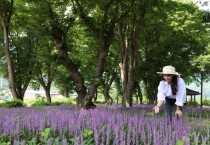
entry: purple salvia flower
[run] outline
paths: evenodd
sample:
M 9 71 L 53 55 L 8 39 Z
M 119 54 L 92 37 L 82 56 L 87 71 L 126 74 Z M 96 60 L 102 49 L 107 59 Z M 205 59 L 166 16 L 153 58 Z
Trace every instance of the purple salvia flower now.
M 105 136 L 103 135 L 105 135 L 105 131 L 103 130 L 105 130 L 105 126 L 103 126 L 101 130 L 101 139 L 102 137 L 101 141 L 101 145 L 104 145 L 105 140 Z
M 194 136 L 195 145 L 198 145 L 198 140 L 200 135 L 199 131 L 197 136 L 196 137 L 196 133 L 195 131 Z
M 26 145 L 26 141 L 24 140 L 23 139 L 21 145 Z
M 111 123 L 108 123 L 106 133 L 106 145 L 109 145 L 110 136 L 111 130 Z
M 74 130 L 74 126 L 75 122 L 74 123 L 74 118 L 70 118 L 69 121 L 68 128 L 69 126 L 69 134 L 73 134 Z
M 129 121 L 128 125 L 127 138 L 127 144 L 130 144 L 130 140 L 131 130 L 132 123 Z M 124 132 L 123 130 L 122 132 Z
M 146 132 L 143 128 L 141 134 L 141 139 L 144 144 L 148 144 L 146 142 L 146 137 L 145 132 Z
M 58 145 L 59 145 L 59 138 L 56 138 L 55 140 L 55 144 Z
M 120 145 L 125 145 L 125 142 L 124 131 L 120 131 Z
M 48 139 L 48 145 L 51 145 L 52 144 L 51 139 L 52 138 Z
M 94 133 L 94 141 L 95 143 L 93 144 L 98 145 L 99 145 L 99 133 L 95 125 L 93 129 Z
M 84 141 L 83 134 L 84 130 L 81 130 L 80 133 L 80 142 L 83 143 Z
M 202 134 L 201 136 L 202 140 L 202 145 L 206 145 L 206 136 L 205 138 Z
M 157 140 L 157 136 L 156 129 L 153 129 L 153 145 L 158 145 Z
M 62 145 L 67 145 L 67 142 L 66 138 L 63 138 L 62 141 Z
M 136 132 L 135 134 L 135 130 L 136 130 L 134 126 L 131 131 L 132 137 L 132 145 L 134 145 L 136 141 L 135 142 L 136 134 L 139 134 Z
M 200 132 L 202 132 L 202 125 L 203 123 L 202 118 L 200 113 Z
M 114 144 L 117 145 L 118 145 L 118 133 L 119 129 L 117 125 L 115 125 L 114 128 L 114 137 L 115 135 Z
M 15 140 L 14 139 L 13 145 L 19 145 L 19 141 Z

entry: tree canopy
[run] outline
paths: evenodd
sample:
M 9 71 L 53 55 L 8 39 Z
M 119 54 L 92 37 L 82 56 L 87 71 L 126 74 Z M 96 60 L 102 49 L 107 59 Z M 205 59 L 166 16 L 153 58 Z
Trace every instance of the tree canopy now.
M 96 1 L 92 0 L 62 0 L 54 1 L 50 0 L 42 1 L 33 0 L 29 1 L 11 0 L 3 0 L 0 9 L 1 12 L 0 17 L 2 29 L 0 31 L 0 38 L 3 45 L 0 50 L 0 75 L 8 79 L 10 83 L 10 88 L 14 98 L 23 100 L 25 91 L 30 83 L 34 85 L 34 82 L 43 86 L 46 92 L 47 100 L 51 103 L 50 94 L 50 87 L 53 82 L 61 91 L 66 96 L 71 92 L 78 92 L 77 103 L 78 107 L 94 107 L 92 101 L 98 89 L 103 90 L 105 99 L 108 104 L 112 97 L 109 93 L 111 87 L 116 87 L 123 100 L 123 105 L 128 106 L 132 106 L 132 96 L 137 95 L 135 89 L 139 90 L 139 85 L 143 82 L 146 94 L 151 104 L 155 101 L 158 82 L 161 78 L 155 73 L 161 70 L 164 65 L 173 65 L 182 74 L 184 79 L 189 83 L 202 70 L 207 79 L 210 71 L 209 58 L 210 40 L 209 32 L 210 12 L 201 10 L 196 5 L 191 2 L 173 1 L 151 0 L 127 0 L 123 1 L 119 0 Z

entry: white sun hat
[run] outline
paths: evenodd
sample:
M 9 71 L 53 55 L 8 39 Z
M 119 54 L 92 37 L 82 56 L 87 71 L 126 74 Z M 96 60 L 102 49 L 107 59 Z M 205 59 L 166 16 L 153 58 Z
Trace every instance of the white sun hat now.
M 179 73 L 175 71 L 175 67 L 174 67 L 170 65 L 168 66 L 164 66 L 162 70 L 162 72 L 156 72 L 159 74 L 164 74 L 162 75 L 166 74 L 170 74 L 179 76 L 182 74 L 179 74 Z

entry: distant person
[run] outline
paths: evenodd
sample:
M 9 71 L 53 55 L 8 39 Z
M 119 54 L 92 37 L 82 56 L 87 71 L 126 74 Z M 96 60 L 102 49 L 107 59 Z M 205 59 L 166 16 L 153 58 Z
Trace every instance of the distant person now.
M 175 112 L 175 115 L 179 117 L 182 117 L 183 113 L 182 112 L 182 108 L 185 102 L 186 98 L 186 86 L 184 80 L 181 78 L 179 73 L 175 71 L 175 67 L 171 66 L 164 66 L 162 72 L 156 72 L 163 75 L 163 79 L 164 80 L 160 81 L 158 88 L 158 93 L 157 95 L 158 101 L 157 105 L 153 108 L 154 112 L 157 113 L 159 112 L 161 106 L 164 104 L 164 109 L 167 117 L 170 117 L 170 120 L 172 120 L 172 113 Z

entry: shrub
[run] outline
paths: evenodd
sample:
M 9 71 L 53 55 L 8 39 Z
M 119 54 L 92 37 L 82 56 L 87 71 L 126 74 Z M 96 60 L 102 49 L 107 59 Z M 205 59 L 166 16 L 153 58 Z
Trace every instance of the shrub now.
M 36 102 L 31 105 L 35 107 L 36 107 L 48 105 L 48 103 L 44 101 L 36 101 Z
M 17 107 L 23 107 L 24 106 L 23 101 L 15 99 L 16 100 L 6 101 L 0 104 L 0 107 L 10 108 Z
M 195 107 L 199 106 L 199 104 L 196 100 L 195 102 L 193 101 L 188 101 L 187 104 L 187 106 L 191 106 Z
M 76 104 L 75 99 L 69 97 L 69 99 L 68 97 L 66 103 L 69 104 L 75 104 L 75 102 Z
M 207 100 L 206 97 L 203 101 L 203 105 L 206 106 L 210 106 L 210 100 Z
M 53 102 L 49 103 L 43 100 L 39 101 L 37 101 L 30 106 L 35 107 L 36 107 L 40 108 L 46 106 L 57 106 L 63 104 L 67 104 L 64 102 Z

